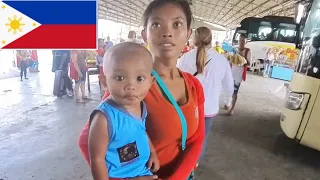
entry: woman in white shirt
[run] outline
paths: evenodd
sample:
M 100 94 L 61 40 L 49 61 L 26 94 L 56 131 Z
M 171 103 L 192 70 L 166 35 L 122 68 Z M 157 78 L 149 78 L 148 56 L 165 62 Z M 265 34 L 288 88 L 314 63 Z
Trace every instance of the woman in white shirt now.
M 264 71 L 263 73 L 264 77 L 270 77 L 271 67 L 275 58 L 271 48 L 269 48 L 267 54 L 266 53 L 266 58 L 264 64 Z
M 177 67 L 182 71 L 187 72 L 196 76 L 202 84 L 204 90 L 205 100 L 204 112 L 205 114 L 205 139 L 202 152 L 200 159 L 203 157 L 205 150 L 206 146 L 207 136 L 211 129 L 213 118 L 218 114 L 219 110 L 219 100 L 221 87 L 222 85 L 228 96 L 232 96 L 234 89 L 234 84 L 231 71 L 230 64 L 224 56 L 213 50 L 211 46 L 212 36 L 210 29 L 204 27 L 200 27 L 195 30 L 193 38 L 193 44 L 197 47 L 191 50 L 180 58 L 177 63 Z

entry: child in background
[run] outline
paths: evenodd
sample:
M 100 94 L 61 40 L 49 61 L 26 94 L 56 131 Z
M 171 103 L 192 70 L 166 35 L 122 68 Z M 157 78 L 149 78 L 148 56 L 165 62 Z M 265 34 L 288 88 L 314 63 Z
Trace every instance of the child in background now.
M 105 78 L 101 80 L 106 81 L 106 89 L 111 95 L 95 109 L 90 116 L 89 143 L 89 152 L 92 174 L 95 180 L 107 180 L 110 178 L 131 178 L 151 175 L 159 169 L 159 162 L 153 146 L 146 132 L 145 123 L 146 123 L 147 109 L 143 100 L 147 94 L 154 80 L 151 74 L 153 66 L 152 56 L 148 50 L 139 44 L 131 42 L 125 42 L 116 45 L 110 49 L 104 57 L 104 70 Z

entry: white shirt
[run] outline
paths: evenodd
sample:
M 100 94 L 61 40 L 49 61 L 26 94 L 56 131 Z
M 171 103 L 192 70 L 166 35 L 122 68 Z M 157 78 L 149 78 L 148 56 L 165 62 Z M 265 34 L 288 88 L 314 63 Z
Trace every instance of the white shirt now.
M 207 55 L 207 59 L 206 61 L 210 60 L 210 62 L 206 65 L 202 74 L 198 74 L 196 77 L 201 83 L 203 87 L 204 91 L 205 101 L 204 108 L 204 112 L 206 117 L 210 117 L 216 115 L 219 111 L 219 100 L 221 88 L 222 85 L 228 96 L 232 96 L 234 89 L 234 83 L 231 71 L 230 64 L 224 56 L 211 49 L 206 49 Z M 197 72 L 196 63 L 196 59 L 197 49 L 193 49 L 185 54 L 179 59 L 177 63 L 177 67 L 182 71 L 187 72 L 193 74 Z

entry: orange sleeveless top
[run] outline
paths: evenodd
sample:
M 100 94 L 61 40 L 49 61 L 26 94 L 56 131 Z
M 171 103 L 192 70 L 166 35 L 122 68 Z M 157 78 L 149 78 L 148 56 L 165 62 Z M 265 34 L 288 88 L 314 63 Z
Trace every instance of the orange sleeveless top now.
M 146 125 L 147 132 L 154 146 L 158 156 L 160 163 L 160 169 L 158 173 L 157 173 L 160 178 L 165 178 L 173 174 L 177 163 L 179 160 L 178 156 L 182 153 L 181 147 L 182 129 L 181 123 L 178 114 L 175 109 L 173 105 L 167 100 L 157 88 L 157 84 L 153 84 L 149 91 L 148 95 L 145 99 L 147 106 L 148 114 L 147 118 Z M 188 94 L 188 102 L 180 107 L 186 119 L 188 127 L 187 138 L 188 139 L 194 135 L 198 129 L 199 117 L 197 94 L 195 87 L 192 87 L 190 83 L 188 83 L 186 79 L 185 82 Z

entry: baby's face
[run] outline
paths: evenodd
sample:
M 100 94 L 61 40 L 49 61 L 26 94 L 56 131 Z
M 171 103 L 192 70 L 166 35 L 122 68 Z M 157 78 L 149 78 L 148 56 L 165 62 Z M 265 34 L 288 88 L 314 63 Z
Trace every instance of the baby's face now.
M 148 92 L 153 82 L 153 77 L 151 76 L 152 70 L 152 65 L 149 63 L 145 63 L 148 61 L 152 61 L 151 57 L 147 56 L 143 56 L 143 54 L 135 53 L 136 54 L 131 54 L 127 56 L 121 56 L 121 58 L 126 58 L 119 60 L 115 59 L 110 61 L 108 69 L 106 73 L 106 79 L 107 89 L 112 97 L 119 105 L 124 106 L 130 106 L 138 104 L 144 99 Z

